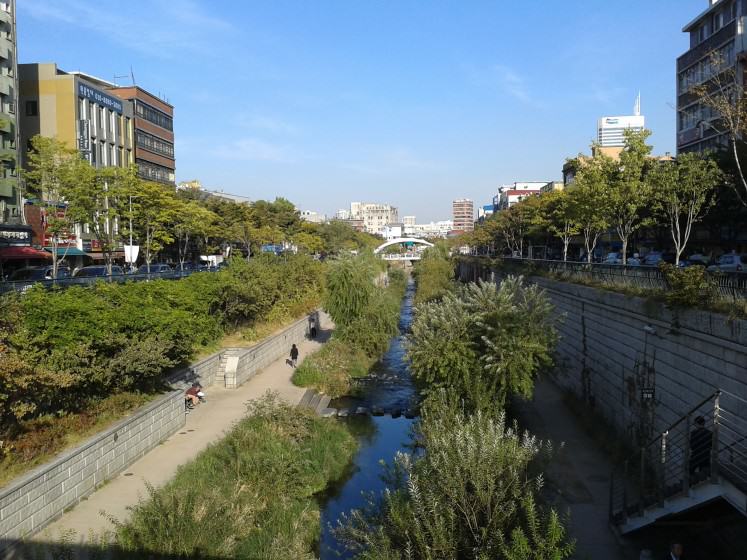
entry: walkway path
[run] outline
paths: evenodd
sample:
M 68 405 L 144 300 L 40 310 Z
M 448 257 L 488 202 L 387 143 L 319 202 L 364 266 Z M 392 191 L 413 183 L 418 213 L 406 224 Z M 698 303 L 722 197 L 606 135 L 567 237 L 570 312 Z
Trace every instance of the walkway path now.
M 260 397 L 268 391 L 276 391 L 282 399 L 292 404 L 298 404 L 306 390 L 293 385 L 291 381 L 293 371 L 284 358 L 278 360 L 237 389 L 231 390 L 214 386 L 206 388 L 207 402 L 198 406 L 187 415 L 184 427 L 131 466 L 35 536 L 33 540 L 44 541 L 56 540 L 62 534 L 71 530 L 75 531 L 79 539 L 85 540 L 91 531 L 95 534 L 113 530 L 114 526 L 101 512 L 122 521 L 128 518 L 128 507 L 136 504 L 140 498 L 147 495 L 146 483 L 156 486 L 161 486 L 173 477 L 178 467 L 192 460 L 211 443 L 219 441 L 236 422 L 245 416 L 247 401 Z M 319 349 L 329 336 L 332 324 L 326 315 L 322 314 L 319 335 L 315 341 L 304 340 L 297 344 L 300 350 L 299 363 L 306 356 Z
M 609 527 L 608 519 L 609 481 L 612 465 L 593 440 L 587 435 L 574 415 L 564 403 L 562 390 L 549 380 L 543 379 L 537 383 L 533 400 L 528 402 L 517 402 L 514 407 L 519 417 L 522 426 L 543 440 L 551 440 L 555 448 L 555 453 L 546 471 L 546 490 L 554 494 L 551 500 L 562 515 L 570 509 L 571 521 L 570 532 L 577 540 L 575 558 L 582 560 L 625 560 L 638 557 L 637 553 L 623 548 Z M 560 442 L 564 442 L 564 448 L 559 450 Z

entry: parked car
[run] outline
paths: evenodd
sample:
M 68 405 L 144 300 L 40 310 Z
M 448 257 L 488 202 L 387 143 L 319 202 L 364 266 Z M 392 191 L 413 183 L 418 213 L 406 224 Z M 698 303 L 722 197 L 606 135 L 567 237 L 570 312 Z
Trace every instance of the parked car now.
M 26 267 L 15 271 L 11 276 L 9 281 L 32 281 L 51 280 L 53 276 L 53 266 L 49 265 L 45 265 L 43 266 L 38 266 Z M 64 266 L 58 267 L 57 276 L 58 279 L 67 278 L 71 275 L 69 267 Z
M 75 278 L 93 278 L 108 277 L 108 272 L 107 267 L 104 265 L 92 265 L 81 268 L 74 275 Z M 113 276 L 123 276 L 124 272 L 121 266 L 116 265 L 112 265 L 111 274 Z
M 703 265 L 703 266 L 707 266 L 712 263 L 712 259 L 704 254 L 699 253 L 695 253 L 686 258 L 687 260 L 694 263 L 697 262 Z
M 602 262 L 605 264 L 620 264 L 622 261 L 622 257 L 621 253 L 617 252 L 612 252 L 607 254 L 605 258 Z
M 173 272 L 173 269 L 168 264 L 158 263 L 151 263 L 149 269 L 147 264 L 141 265 L 137 270 L 137 274 L 161 274 L 166 273 Z
M 652 251 L 645 255 L 643 262 L 643 266 L 657 266 L 661 262 L 674 263 L 675 259 L 674 255 L 657 251 Z
M 681 259 L 678 266 L 681 268 L 698 267 L 705 268 L 707 264 L 697 259 L 688 258 L 688 259 Z
M 717 259 L 716 264 L 708 267 L 708 271 L 735 272 L 741 272 L 747 270 L 747 256 L 733 253 L 723 255 Z
M 206 264 L 200 263 L 189 262 L 185 262 L 183 265 L 177 264 L 174 268 L 175 271 L 194 272 L 208 271 L 208 267 Z

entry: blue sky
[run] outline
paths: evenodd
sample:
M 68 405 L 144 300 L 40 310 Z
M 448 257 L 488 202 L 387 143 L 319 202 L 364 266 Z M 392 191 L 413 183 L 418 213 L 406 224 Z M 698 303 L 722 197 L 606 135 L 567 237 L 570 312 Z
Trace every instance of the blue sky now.
M 629 114 L 639 89 L 656 153 L 675 150 L 675 58 L 687 48 L 687 38 L 680 28 L 707 6 L 707 0 L 522 0 L 264 0 L 128 0 L 20 0 L 18 18 L 19 62 L 56 62 L 64 70 L 80 70 L 108 79 L 133 71 L 138 85 L 165 98 L 175 106 L 177 180 L 200 179 L 204 185 L 256 198 L 287 197 L 301 208 L 330 213 L 354 200 L 392 203 L 422 221 L 449 218 L 453 198 L 470 197 L 478 204 L 489 203 L 498 185 L 515 181 L 559 179 L 565 158 L 587 150 L 600 115 Z

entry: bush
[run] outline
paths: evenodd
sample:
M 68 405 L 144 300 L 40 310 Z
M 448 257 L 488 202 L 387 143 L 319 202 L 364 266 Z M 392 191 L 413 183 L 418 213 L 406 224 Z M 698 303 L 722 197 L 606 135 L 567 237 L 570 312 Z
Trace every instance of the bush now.
M 271 395 L 249 406 L 248 417 L 240 422 L 223 440 L 204 451 L 192 462 L 180 468 L 174 479 L 161 489 L 150 488 L 148 498 L 132 509 L 131 520 L 125 524 L 117 523 L 118 543 L 133 557 L 146 557 L 153 553 L 227 558 L 312 559 L 319 526 L 319 506 L 314 496 L 342 476 L 355 450 L 355 440 L 340 423 L 316 417 L 312 412 L 284 404 Z
M 440 246 L 425 250 L 415 269 L 415 276 L 417 283 L 417 289 L 415 299 L 416 304 L 439 300 L 453 289 L 454 271 L 454 263 L 450 258 L 445 248 Z
M 120 391 L 156 391 L 164 373 L 173 367 L 187 362 L 197 350 L 213 343 L 228 329 L 263 321 L 272 315 L 281 317 L 317 303 L 321 289 L 322 265 L 307 256 L 280 258 L 263 256 L 249 261 L 234 259 L 226 270 L 216 273 L 200 273 L 178 281 L 162 280 L 122 284 L 101 282 L 89 287 L 74 286 L 64 290 L 46 290 L 38 286 L 22 295 L 0 297 L 0 435 L 12 429 L 17 422 L 40 415 L 78 411 L 92 401 Z
M 661 262 L 659 266 L 669 286 L 669 290 L 665 294 L 665 300 L 671 307 L 707 307 L 712 305 L 718 297 L 718 286 L 704 267 L 694 266 L 683 268 L 678 268 L 670 264 Z

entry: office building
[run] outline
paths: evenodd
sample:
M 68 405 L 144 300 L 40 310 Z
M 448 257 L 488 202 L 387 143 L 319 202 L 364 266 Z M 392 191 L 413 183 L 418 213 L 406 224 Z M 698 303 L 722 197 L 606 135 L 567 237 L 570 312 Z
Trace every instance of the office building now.
M 406 226 L 411 225 L 415 225 L 416 223 L 416 216 L 404 216 L 403 219 L 403 224 Z
M 171 184 L 175 183 L 175 162 L 173 120 L 174 108 L 168 103 L 137 86 L 125 87 L 115 87 L 108 89 L 108 92 L 131 104 L 134 116 L 134 154 L 139 176 L 144 179 Z
M 608 116 L 600 118 L 597 125 L 597 143 L 602 149 L 609 148 L 622 148 L 625 144 L 625 139 L 624 134 L 626 130 L 642 131 L 645 127 L 645 117 L 640 114 L 640 94 L 636 99 L 633 115 L 625 116 Z
M 76 148 L 94 167 L 126 167 L 134 163 L 133 114 L 133 105 L 122 100 L 107 91 L 113 84 L 82 73 L 61 71 L 54 63 L 19 64 L 21 116 L 21 145 L 26 147 L 35 135 L 57 138 L 72 148 Z M 25 165 L 25 152 L 22 159 Z
M 364 231 L 377 235 L 383 235 L 388 224 L 399 223 L 398 212 L 397 208 L 387 204 L 370 203 L 360 202 L 352 202 L 350 206 L 350 214 L 349 218 L 352 220 L 362 220 Z
M 404 224 L 404 228 L 403 232 L 405 237 L 411 237 L 428 239 L 431 238 L 446 238 L 450 232 L 454 229 L 454 224 L 452 220 L 445 220 L 443 221 L 433 222 L 421 224 Z
M 494 214 L 495 210 L 493 203 L 492 204 L 484 205 L 478 208 L 478 222 L 483 223 L 487 219 Z
M 453 228 L 455 231 L 466 232 L 474 231 L 474 205 L 472 200 L 468 199 L 458 199 L 453 201 L 452 205 L 453 215 Z
M 712 109 L 700 103 L 697 95 L 691 89 L 710 80 L 718 73 L 733 70 L 739 82 L 736 87 L 743 93 L 746 83 L 741 60 L 747 52 L 747 39 L 743 16 L 747 14 L 747 2 L 735 0 L 703 0 L 705 9 L 682 29 L 689 34 L 689 49 L 677 59 L 677 151 L 701 151 L 727 146 L 729 141 L 724 131 L 710 125 L 718 116 Z M 713 55 L 718 58 L 720 64 L 713 64 Z
M 18 101 L 16 23 L 15 0 L 0 1 L 0 224 L 14 224 L 19 226 L 23 223 L 22 204 L 18 180 L 19 159 L 18 154 L 19 141 L 18 137 L 17 114 Z M 24 228 L 23 237 L 28 232 Z

